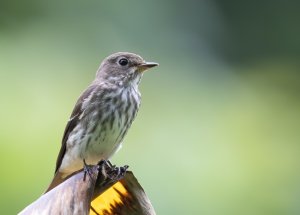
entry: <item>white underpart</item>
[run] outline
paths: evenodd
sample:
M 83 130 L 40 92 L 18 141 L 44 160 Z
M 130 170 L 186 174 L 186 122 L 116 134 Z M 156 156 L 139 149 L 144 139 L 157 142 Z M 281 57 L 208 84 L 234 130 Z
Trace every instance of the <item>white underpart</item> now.
M 84 130 L 81 126 L 81 124 L 78 124 L 70 135 L 67 141 L 67 153 L 65 153 L 62 163 L 60 167 L 60 172 L 64 173 L 67 175 L 82 168 L 83 166 L 83 158 L 89 164 L 94 165 L 102 159 L 108 159 L 121 148 L 121 143 L 123 139 L 120 135 L 126 125 L 125 115 L 123 113 L 120 117 L 116 111 L 114 106 L 107 112 L 103 114 L 110 117 L 115 114 L 115 120 L 111 130 L 110 124 L 104 125 L 98 122 L 94 121 L 88 122 L 92 125 L 99 123 L 95 131 L 91 134 L 86 135 L 82 138 Z M 126 107 L 129 101 L 128 94 L 128 89 L 138 102 L 140 95 L 136 86 L 134 90 L 132 90 L 132 86 L 127 88 L 125 87 L 113 93 L 121 95 L 122 102 L 124 102 Z M 129 109 L 130 114 L 134 112 L 134 107 L 132 104 Z M 103 127 L 107 125 L 107 129 L 103 133 Z M 85 101 L 82 107 L 86 106 Z M 117 126 L 120 121 L 121 126 Z

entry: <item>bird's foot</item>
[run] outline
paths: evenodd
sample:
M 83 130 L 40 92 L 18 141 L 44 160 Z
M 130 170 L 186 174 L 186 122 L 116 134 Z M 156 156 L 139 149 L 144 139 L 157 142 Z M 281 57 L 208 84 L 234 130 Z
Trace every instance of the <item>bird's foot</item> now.
M 124 177 L 125 173 L 129 166 L 127 165 L 126 165 L 122 167 L 116 167 L 114 164 L 113 166 L 109 160 L 101 160 L 98 164 L 99 168 L 104 176 L 116 181 L 119 180 Z
M 84 169 L 84 178 L 83 179 L 85 182 L 86 178 L 87 173 L 88 174 L 90 178 L 91 179 L 92 179 L 92 175 L 91 166 L 90 166 L 86 163 L 85 159 L 83 159 Z

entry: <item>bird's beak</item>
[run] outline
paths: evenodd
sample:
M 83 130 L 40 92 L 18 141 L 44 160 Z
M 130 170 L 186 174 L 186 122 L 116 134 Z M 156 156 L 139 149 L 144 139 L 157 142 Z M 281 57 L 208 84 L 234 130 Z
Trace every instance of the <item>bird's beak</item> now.
M 151 68 L 160 65 L 158 63 L 152 62 L 146 62 L 144 63 L 143 63 L 139 65 L 138 64 L 138 69 L 141 73 L 142 72 Z

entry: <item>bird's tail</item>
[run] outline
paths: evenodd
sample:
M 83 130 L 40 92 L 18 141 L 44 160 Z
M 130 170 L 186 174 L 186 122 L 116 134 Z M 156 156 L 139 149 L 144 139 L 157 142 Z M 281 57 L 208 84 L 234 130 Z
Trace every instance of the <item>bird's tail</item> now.
M 67 177 L 63 177 L 63 174 L 58 171 L 55 174 L 53 179 L 48 187 L 44 193 L 46 193 L 63 182 Z

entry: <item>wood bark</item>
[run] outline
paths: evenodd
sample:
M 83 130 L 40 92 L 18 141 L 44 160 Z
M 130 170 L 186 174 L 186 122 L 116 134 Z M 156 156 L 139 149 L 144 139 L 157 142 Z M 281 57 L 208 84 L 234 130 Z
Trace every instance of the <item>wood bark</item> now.
M 85 170 L 81 170 L 73 174 L 64 182 L 43 195 L 19 213 L 19 215 L 61 214 L 66 215 L 82 215 L 93 214 L 107 215 L 111 214 L 118 215 L 155 215 L 155 211 L 150 201 L 144 191 L 131 171 L 126 171 L 127 166 L 121 167 L 116 167 L 106 162 L 101 161 L 98 165 L 85 167 Z

